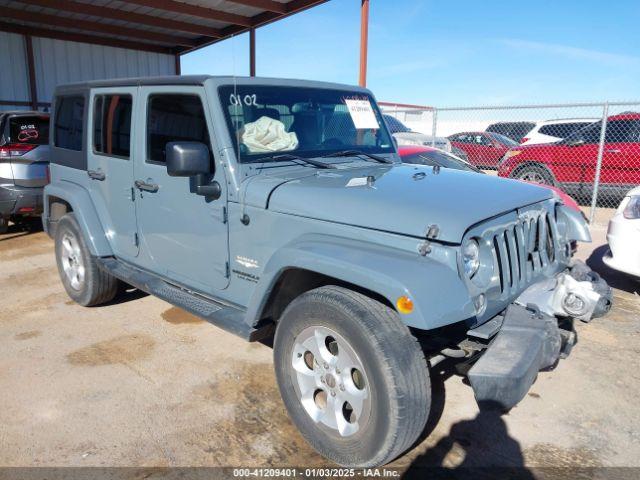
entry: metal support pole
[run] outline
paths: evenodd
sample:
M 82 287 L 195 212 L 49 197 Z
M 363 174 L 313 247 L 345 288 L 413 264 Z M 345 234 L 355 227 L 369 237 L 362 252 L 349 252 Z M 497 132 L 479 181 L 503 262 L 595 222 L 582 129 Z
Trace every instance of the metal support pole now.
M 28 75 L 30 95 L 30 102 L 32 110 L 37 110 L 38 105 L 37 90 L 33 50 L 32 39 L 30 35 L 25 35 L 25 51 L 27 63 L 28 71 Z
M 179 54 L 175 54 L 174 58 L 175 62 L 175 75 L 181 75 L 181 59 Z
M 609 104 L 606 102 L 603 108 L 603 117 L 600 135 L 595 174 L 593 192 L 589 222 L 593 224 L 597 202 L 598 193 L 600 180 L 601 168 L 605 144 L 606 130 L 607 129 Z
M 432 110 L 432 147 L 435 148 L 436 141 L 437 123 L 437 111 L 434 107 Z
M 256 74 L 256 46 L 255 29 L 251 28 L 249 32 L 250 36 L 249 35 L 250 42 L 249 40 L 250 46 L 250 76 L 255 78 Z
M 369 6 L 369 0 L 361 0 L 361 25 L 360 48 L 360 58 L 359 81 L 359 86 L 366 87 L 367 66 L 368 46 L 368 28 Z

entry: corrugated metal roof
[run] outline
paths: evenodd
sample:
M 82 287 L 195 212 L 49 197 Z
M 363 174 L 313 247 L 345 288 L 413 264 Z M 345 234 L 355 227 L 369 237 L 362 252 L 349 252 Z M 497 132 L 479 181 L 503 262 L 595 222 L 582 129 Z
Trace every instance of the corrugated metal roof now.
M 90 81 L 98 79 L 111 79 L 144 76 L 165 76 L 174 74 L 174 58 L 169 55 L 80 43 L 54 39 L 42 38 L 33 38 L 33 49 L 35 73 L 39 99 L 44 102 L 50 102 L 57 85 L 75 82 Z M 173 75 L 174 79 L 180 78 Z
M 32 36 L 76 41 L 171 54 L 182 54 L 277 20 L 305 9 L 323 3 L 328 0 L 94 0 L 0 0 L 0 7 L 3 13 L 0 22 L 0 31 L 27 34 Z

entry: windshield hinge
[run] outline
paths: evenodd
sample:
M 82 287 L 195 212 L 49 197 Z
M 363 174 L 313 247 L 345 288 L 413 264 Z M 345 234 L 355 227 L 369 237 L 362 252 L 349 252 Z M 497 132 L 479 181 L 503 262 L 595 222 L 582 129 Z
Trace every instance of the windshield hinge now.
M 227 208 L 228 207 L 224 206 L 222 208 L 222 223 L 225 224 L 228 222 L 228 213 Z
M 425 236 L 425 241 L 418 246 L 418 251 L 420 255 L 425 256 L 431 252 L 431 244 L 430 240 L 436 239 L 439 234 L 439 226 L 435 224 L 431 224 L 427 229 Z

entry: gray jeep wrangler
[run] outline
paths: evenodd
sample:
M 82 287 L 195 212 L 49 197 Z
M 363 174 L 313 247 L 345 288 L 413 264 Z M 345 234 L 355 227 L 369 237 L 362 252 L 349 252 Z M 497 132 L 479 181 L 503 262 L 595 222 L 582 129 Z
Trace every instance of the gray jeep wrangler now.
M 586 266 L 571 261 L 575 241 L 590 241 L 589 231 L 580 215 L 562 205 L 550 190 L 533 185 L 467 172 L 402 164 L 372 94 L 363 88 L 316 82 L 257 78 L 189 76 L 89 82 L 59 87 L 55 93 L 51 142 L 51 183 L 44 192 L 44 228 L 53 237 L 60 276 L 68 295 L 81 305 L 92 306 L 113 300 L 120 281 L 159 297 L 245 339 L 273 342 L 276 375 L 283 400 L 294 423 L 312 446 L 335 463 L 353 466 L 383 465 L 401 454 L 417 440 L 425 427 L 431 404 L 430 368 L 440 362 L 453 362 L 467 375 L 480 406 L 508 410 L 523 398 L 540 370 L 552 368 L 575 344 L 573 318 L 587 321 L 606 312 L 611 304 L 611 289 Z

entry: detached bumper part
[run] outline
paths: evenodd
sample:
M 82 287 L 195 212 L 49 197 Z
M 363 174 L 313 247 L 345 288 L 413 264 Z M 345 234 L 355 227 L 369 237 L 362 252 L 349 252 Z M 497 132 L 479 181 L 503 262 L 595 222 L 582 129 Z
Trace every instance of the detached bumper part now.
M 575 318 L 584 322 L 589 322 L 594 318 L 603 316 L 610 310 L 612 302 L 612 290 L 604 280 L 595 272 L 582 262 L 575 262 L 569 270 L 553 278 L 534 284 L 522 293 L 514 303 L 524 306 L 535 304 L 545 314 L 553 316 Z
M 572 336 L 561 334 L 556 318 L 545 314 L 536 309 L 532 310 L 522 306 L 513 304 L 507 308 L 502 326 L 494 341 L 469 371 L 468 376 L 479 406 L 495 406 L 504 410 L 512 408 L 525 396 L 540 370 L 553 366 L 559 360 L 562 349 L 571 347 Z
M 608 312 L 612 302 L 612 291 L 606 282 L 582 262 L 575 262 L 570 269 L 548 280 L 537 283 L 528 288 L 507 308 L 502 325 L 492 341 L 479 359 L 467 373 L 479 406 L 492 406 L 505 410 L 512 408 L 525 396 L 540 370 L 554 366 L 559 359 L 567 357 L 576 341 L 571 319 L 563 323 L 570 325 L 571 330 L 559 328 L 558 318 L 575 318 L 587 322 Z

